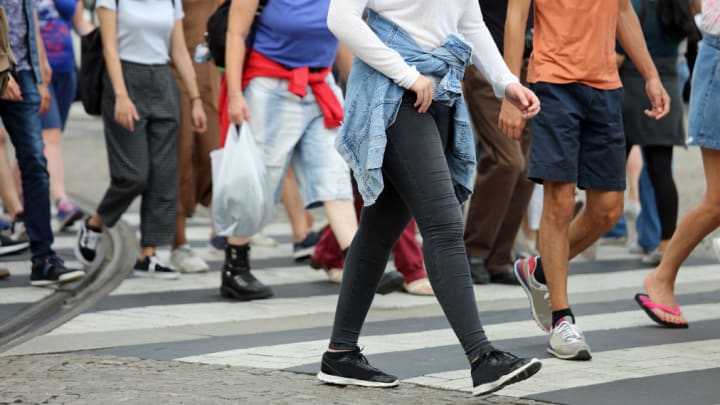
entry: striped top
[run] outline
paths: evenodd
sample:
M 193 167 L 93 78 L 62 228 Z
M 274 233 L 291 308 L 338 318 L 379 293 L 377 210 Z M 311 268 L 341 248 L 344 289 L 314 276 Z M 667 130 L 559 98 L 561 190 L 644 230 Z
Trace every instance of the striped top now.
M 720 35 L 720 0 L 703 0 L 702 9 L 702 23 L 701 29 L 706 33 L 713 35 Z

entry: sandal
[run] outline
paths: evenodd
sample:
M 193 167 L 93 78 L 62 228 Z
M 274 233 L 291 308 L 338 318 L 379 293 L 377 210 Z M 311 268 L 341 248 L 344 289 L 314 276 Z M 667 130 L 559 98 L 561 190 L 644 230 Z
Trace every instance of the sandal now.
M 426 296 L 433 296 L 434 294 L 433 290 L 428 278 L 422 278 L 409 283 L 403 283 L 403 287 L 405 291 L 409 294 L 413 295 Z
M 656 309 L 677 317 L 681 315 L 681 310 L 679 306 L 674 309 L 664 305 L 652 302 L 647 294 L 640 293 L 635 295 L 635 300 L 645 312 L 651 320 L 666 328 L 687 328 L 689 327 L 688 323 L 675 323 L 664 321 L 651 310 Z

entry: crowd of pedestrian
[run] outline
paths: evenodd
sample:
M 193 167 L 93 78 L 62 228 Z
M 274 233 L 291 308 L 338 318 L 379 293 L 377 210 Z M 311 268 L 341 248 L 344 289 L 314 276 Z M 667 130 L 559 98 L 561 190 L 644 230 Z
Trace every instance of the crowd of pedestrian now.
M 79 222 L 75 256 L 84 267 L 95 265 L 106 255 L 104 231 L 114 226 L 136 198 L 140 196 L 140 253 L 133 270 L 134 276 L 175 279 L 182 273 L 208 272 L 211 267 L 190 248 L 185 227 L 199 205 L 213 209 L 213 182 L 249 173 L 218 172 L 210 153 L 248 133 L 261 169 L 254 175 L 269 191 L 265 203 L 284 205 L 292 230 L 293 258 L 325 272 L 330 282 L 341 284 L 331 339 L 317 378 L 331 384 L 391 387 L 399 379 L 371 366 L 356 344 L 374 295 L 398 291 L 437 298 L 469 361 L 475 395 L 485 394 L 532 376 L 542 367 L 538 359 L 523 359 L 495 348 L 487 338 L 479 318 L 472 284 L 518 284 L 528 295 L 533 319 L 548 336 L 548 352 L 561 359 L 591 360 L 591 348 L 575 321 L 566 291 L 570 260 L 606 240 L 628 242 L 652 269 L 635 301 L 653 321 L 669 328 L 688 327 L 674 296 L 674 281 L 681 266 L 696 245 L 720 225 L 720 102 L 720 0 L 453 0 L 441 3 L 430 0 L 235 0 L 96 0 L 97 27 L 89 21 L 81 0 L 0 0 L 0 195 L 5 212 L 0 223 L 0 256 L 31 249 L 31 285 L 50 285 L 83 279 L 85 270 L 68 268 L 53 250 L 52 206 L 56 213 L 56 232 L 65 232 Z M 72 32 L 82 37 L 100 32 L 104 64 L 100 104 L 110 172 L 109 186 L 95 210 L 85 213 L 65 191 L 61 141 L 79 82 Z M 242 301 L 269 298 L 274 292 L 251 273 L 250 249 L 253 244 L 276 245 L 258 226 L 218 226 L 233 205 L 215 204 L 216 225 L 207 237 L 211 247 L 225 254 L 219 282 L 222 297 Z M 707 184 L 705 199 L 678 223 L 678 193 L 672 170 L 674 146 L 700 146 Z M 315 232 L 312 208 L 324 207 L 328 224 Z M 627 224 L 636 221 L 638 241 L 627 241 Z M 689 92 L 689 127 L 684 124 L 683 92 Z M 157 247 L 172 247 L 168 262 L 156 255 Z M 222 19 L 221 43 L 208 34 Z M 5 139 L 13 143 L 17 164 L 9 161 Z M 686 69 L 692 78 L 687 90 L 681 75 Z M 385 271 L 392 252 L 397 271 Z

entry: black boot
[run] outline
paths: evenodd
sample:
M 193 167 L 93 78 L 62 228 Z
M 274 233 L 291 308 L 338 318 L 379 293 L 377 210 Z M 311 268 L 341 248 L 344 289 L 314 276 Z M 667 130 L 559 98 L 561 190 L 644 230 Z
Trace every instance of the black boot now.
M 272 290 L 254 277 L 250 272 L 249 257 L 250 245 L 234 245 L 228 244 L 225 250 L 225 261 L 222 272 L 221 295 L 226 298 L 244 301 L 267 298 L 271 297 L 273 294 Z

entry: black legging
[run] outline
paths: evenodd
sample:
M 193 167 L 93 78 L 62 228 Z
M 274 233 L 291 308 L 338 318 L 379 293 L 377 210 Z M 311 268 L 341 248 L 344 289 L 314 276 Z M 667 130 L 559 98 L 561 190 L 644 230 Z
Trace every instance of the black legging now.
M 428 113 L 420 114 L 413 106 L 415 94 L 406 92 L 396 121 L 387 131 L 387 143 L 382 170 L 384 179 L 384 189 L 374 205 L 363 208 L 357 233 L 348 252 L 330 345 L 331 350 L 356 350 L 359 335 L 375 293 L 376 287 L 385 269 L 391 249 L 413 215 L 416 219 L 423 239 L 424 257 L 430 282 L 447 318 L 460 341 L 470 362 L 491 348 L 479 319 L 463 238 L 463 215 L 449 172 L 445 152 L 452 129 L 452 108 L 433 102 Z
M 670 240 L 677 226 L 678 208 L 678 192 L 672 174 L 672 164 L 673 146 L 669 145 L 647 145 L 642 147 L 643 156 L 654 191 L 657 210 L 661 226 L 661 240 Z

